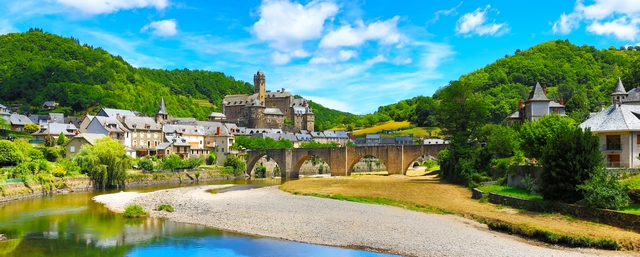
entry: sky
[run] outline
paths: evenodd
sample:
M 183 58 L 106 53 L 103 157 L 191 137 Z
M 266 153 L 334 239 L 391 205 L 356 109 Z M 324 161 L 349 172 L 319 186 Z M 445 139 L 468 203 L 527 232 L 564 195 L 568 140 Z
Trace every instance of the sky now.
M 378 107 L 421 95 L 428 96 L 462 75 L 483 67 L 519 49 L 524 50 L 549 40 L 566 39 L 577 45 L 592 45 L 599 49 L 640 44 L 640 0 L 579 0 L 501 1 L 329 0 L 246 0 L 234 1 L 210 0 L 1 0 L 0 8 L 0 34 L 27 31 L 30 27 L 42 28 L 46 32 L 79 39 L 81 43 L 103 48 L 114 55 L 120 55 L 133 66 L 164 69 L 196 69 L 222 72 L 237 79 L 253 83 L 253 76 L 259 69 L 265 73 L 267 90 L 286 90 L 334 109 L 359 114 L 375 113 Z

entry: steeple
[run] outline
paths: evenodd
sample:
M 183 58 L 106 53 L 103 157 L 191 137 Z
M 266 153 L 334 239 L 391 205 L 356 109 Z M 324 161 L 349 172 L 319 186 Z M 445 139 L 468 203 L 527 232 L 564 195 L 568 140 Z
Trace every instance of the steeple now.
M 534 101 L 545 101 L 550 102 L 551 100 L 546 96 L 545 91 L 538 81 L 530 93 L 529 98 L 527 101 L 527 102 Z
M 159 110 L 156 115 L 156 122 L 159 123 L 164 123 L 168 119 L 168 115 L 163 97 L 162 96 L 160 105 Z
M 614 91 L 611 95 L 612 99 L 612 103 L 614 106 L 617 102 L 618 104 L 620 103 L 627 98 L 627 93 L 622 83 L 620 78 L 618 78 L 618 80 L 614 89 Z

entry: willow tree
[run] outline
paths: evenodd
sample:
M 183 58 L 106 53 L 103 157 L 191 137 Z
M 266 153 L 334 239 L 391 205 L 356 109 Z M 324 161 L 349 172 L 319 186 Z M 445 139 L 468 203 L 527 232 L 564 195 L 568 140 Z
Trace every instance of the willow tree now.
M 87 144 L 82 147 L 75 160 L 80 167 L 83 173 L 87 173 L 93 182 L 95 187 L 99 188 L 116 187 L 124 187 L 124 182 L 126 178 L 126 171 L 130 166 L 130 158 L 126 156 L 124 146 L 117 141 L 107 137 L 96 140 L 94 145 Z

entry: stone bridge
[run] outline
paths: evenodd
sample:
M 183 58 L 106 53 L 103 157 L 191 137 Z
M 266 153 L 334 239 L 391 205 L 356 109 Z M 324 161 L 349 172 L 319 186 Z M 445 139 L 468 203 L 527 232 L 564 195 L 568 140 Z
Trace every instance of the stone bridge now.
M 322 148 L 299 148 L 277 149 L 268 149 L 252 150 L 248 152 L 249 156 L 247 166 L 247 171 L 251 171 L 259 159 L 266 155 L 274 160 L 280 166 L 281 177 L 286 178 L 298 178 L 299 174 L 300 168 L 306 160 L 315 155 L 319 157 L 327 163 L 330 167 L 332 176 L 349 176 L 354 165 L 362 158 L 366 156 L 374 156 L 384 163 L 387 168 L 389 174 L 406 174 L 406 171 L 415 160 L 422 156 L 437 156 L 439 151 L 445 149 L 446 145 L 392 145 L 388 146 L 372 146 L 350 147 Z

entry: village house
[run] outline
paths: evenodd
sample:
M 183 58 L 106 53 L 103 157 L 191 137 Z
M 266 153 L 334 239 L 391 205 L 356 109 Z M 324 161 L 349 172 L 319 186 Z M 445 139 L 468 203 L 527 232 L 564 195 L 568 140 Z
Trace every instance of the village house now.
M 214 151 L 217 157 L 217 163 L 222 165 L 230 153 L 235 138 L 233 134 L 229 130 L 226 125 L 220 122 L 205 122 L 199 121 L 198 125 L 203 127 L 204 131 L 205 148 L 209 151 Z
M 124 143 L 129 146 L 132 152 L 130 155 L 133 157 L 139 157 L 149 155 L 156 155 L 156 149 L 164 140 L 162 130 L 162 125 L 157 123 L 153 118 L 149 117 L 127 116 L 118 116 L 120 119 L 120 123 L 129 131 L 131 143 Z
M 107 136 L 113 139 L 118 141 L 126 147 L 130 147 L 129 143 L 131 139 L 130 129 L 129 131 L 116 117 L 95 116 L 88 125 L 85 129 L 86 133 L 102 134 Z M 129 155 L 133 154 L 132 150 L 127 148 L 127 154 Z
M 625 167 L 634 168 L 640 166 L 640 161 L 638 158 L 640 155 L 640 88 L 634 88 L 627 93 L 620 79 L 618 79 L 611 97 L 611 105 L 596 114 L 579 125 L 583 129 L 589 128 L 594 135 L 598 136 L 603 156 L 607 167 Z
M 204 127 L 195 125 L 184 125 L 164 124 L 163 131 L 164 135 L 169 143 L 172 139 L 178 139 L 189 144 L 189 156 L 206 156 L 210 150 L 205 149 L 205 132 Z
M 11 130 L 18 131 L 24 131 L 24 126 L 28 124 L 33 124 L 29 118 L 29 117 L 20 114 L 12 113 L 9 117 L 9 123 L 11 127 Z
M 8 107 L 4 105 L 0 104 L 0 118 L 4 118 L 4 119 L 8 120 L 9 116 L 10 116 L 10 111 Z
M 157 157 L 166 157 L 170 155 L 170 154 L 174 154 L 178 155 L 181 159 L 186 159 L 190 158 L 191 146 L 184 138 L 174 137 L 166 137 L 170 141 L 161 143 L 157 148 Z
M 81 133 L 71 139 L 67 143 L 65 147 L 66 157 L 73 159 L 77 155 L 83 145 L 87 144 L 94 145 L 97 139 L 105 137 L 105 135 L 103 134 L 85 133 Z
M 40 144 L 44 143 L 44 142 L 47 137 L 51 137 L 52 139 L 57 141 L 61 132 L 68 139 L 72 138 L 78 133 L 77 129 L 73 124 L 53 123 L 49 123 L 42 126 L 38 132 L 32 133 L 33 138 L 30 142 L 34 144 Z
M 47 101 L 42 104 L 41 108 L 47 110 L 53 109 L 59 105 L 60 104 L 54 101 Z
M 531 121 L 536 120 L 545 115 L 552 113 L 558 114 L 562 116 L 566 116 L 565 112 L 564 103 L 562 99 L 558 102 L 550 100 L 546 95 L 547 93 L 546 86 L 542 86 L 537 81 L 529 95 L 529 97 L 524 103 L 520 100 L 516 111 L 506 118 L 507 124 L 510 126 L 517 123 L 521 124 L 525 121 Z

